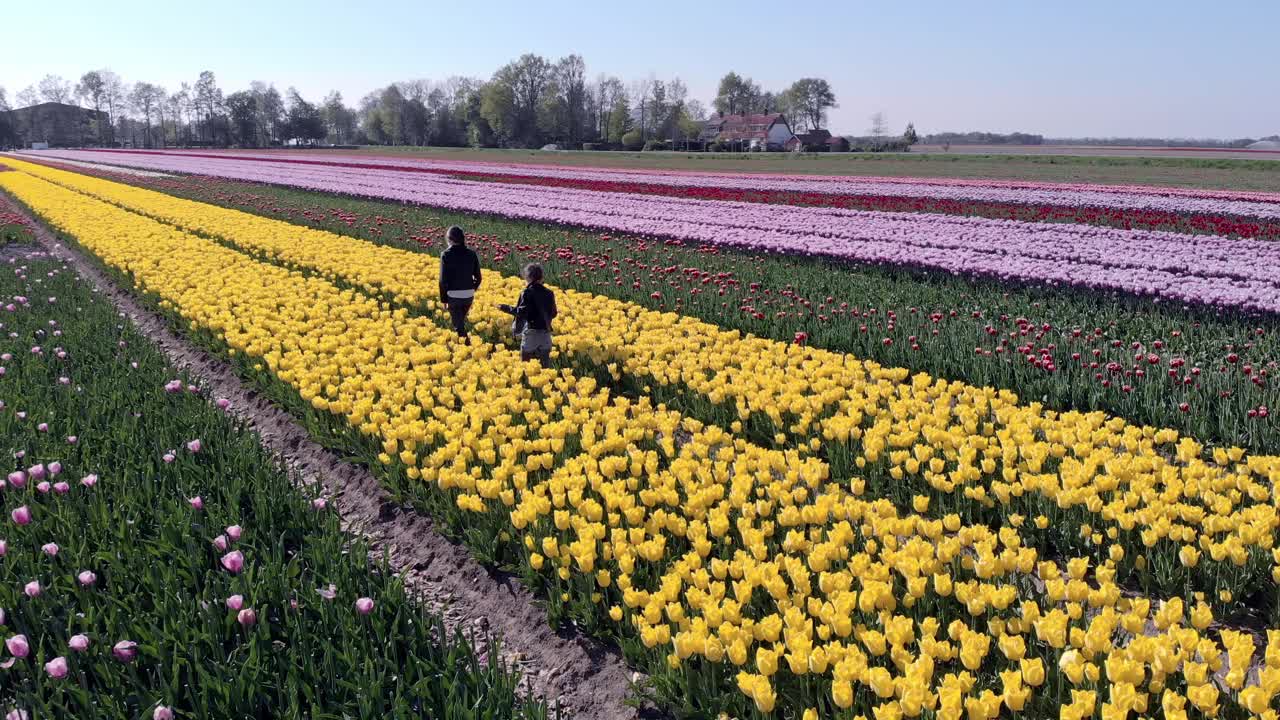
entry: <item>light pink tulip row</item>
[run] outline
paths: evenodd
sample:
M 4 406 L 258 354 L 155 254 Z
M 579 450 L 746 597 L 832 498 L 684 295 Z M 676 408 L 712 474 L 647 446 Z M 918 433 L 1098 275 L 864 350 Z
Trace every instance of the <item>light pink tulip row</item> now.
M 643 183 L 676 187 L 705 187 L 730 190 L 770 191 L 935 199 L 967 202 L 1135 210 L 1280 220 L 1280 193 L 1141 186 L 1123 186 L 968 179 L 755 174 L 570 167 L 543 165 L 406 159 L 336 155 L 301 158 L 262 153 L 226 153 L 226 158 L 280 162 L 314 167 L 341 166 L 370 169 L 371 165 L 445 174 L 462 172 L 603 182 Z M 44 157 L 58 157 L 73 161 L 96 160 L 110 164 L 139 167 L 136 157 L 153 157 L 159 154 L 137 151 L 75 151 L 58 150 L 39 153 Z M 164 155 L 210 160 L 208 151 L 165 151 Z
M 255 161 L 158 154 L 124 155 L 132 163 L 178 172 L 276 184 L 312 190 L 422 204 L 457 211 L 483 213 L 518 219 L 797 255 L 834 257 L 866 263 L 918 268 L 1011 281 L 1067 285 L 1155 297 L 1178 302 L 1262 312 L 1280 312 L 1280 243 L 1065 224 L 1044 224 L 970 217 L 799 207 L 464 181 L 431 174 Z

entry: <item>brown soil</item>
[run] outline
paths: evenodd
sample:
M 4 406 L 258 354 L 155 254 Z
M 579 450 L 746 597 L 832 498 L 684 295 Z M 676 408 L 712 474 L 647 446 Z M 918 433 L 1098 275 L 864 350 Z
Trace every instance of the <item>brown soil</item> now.
M 315 442 L 294 418 L 240 380 L 227 363 L 176 334 L 164 319 L 141 304 L 76 251 L 63 244 L 42 224 L 32 221 L 33 234 L 46 252 L 66 261 L 106 297 L 179 368 L 194 376 L 211 395 L 231 400 L 231 412 L 248 424 L 259 436 L 264 446 L 278 456 L 297 483 L 306 486 L 320 485 L 341 517 L 345 531 L 363 536 L 370 544 L 370 557 L 378 561 L 385 555 L 408 589 L 430 610 L 441 613 L 450 627 L 475 632 L 481 653 L 488 651 L 483 638 L 491 633 L 500 639 L 503 658 L 521 669 L 533 694 L 561 707 L 564 718 L 634 718 L 663 717 L 651 707 L 636 709 L 626 704 L 633 682 L 643 682 L 644 677 L 626 666 L 618 650 L 570 629 L 556 630 L 549 625 L 545 611 L 515 577 L 483 567 L 460 545 L 437 533 L 430 519 L 392 501 L 367 468 L 349 463 Z M 0 210 L 29 215 L 1 194 Z M 25 253 L 41 252 L 28 246 Z

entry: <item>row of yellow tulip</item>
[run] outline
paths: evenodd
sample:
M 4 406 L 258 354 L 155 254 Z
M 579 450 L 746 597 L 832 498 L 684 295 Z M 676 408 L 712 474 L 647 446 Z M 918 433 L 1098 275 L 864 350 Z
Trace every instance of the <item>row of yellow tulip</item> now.
M 1067 562 L 1065 574 L 1025 545 L 1016 522 L 996 530 L 964 525 L 958 516 L 930 517 L 924 496 L 918 514 L 902 514 L 885 500 L 862 500 L 860 479 L 833 483 L 828 466 L 815 457 L 754 446 L 722 430 L 597 389 L 591 381 L 519 362 L 517 355 L 492 345 L 459 346 L 435 323 L 386 306 L 367 295 L 256 260 L 208 240 L 27 175 L 4 173 L 0 185 L 194 326 L 223 338 L 233 352 L 259 359 L 315 407 L 338 414 L 383 444 L 386 461 L 433 482 L 464 510 L 500 516 L 525 538 L 528 563 L 567 593 L 592 596 L 614 621 L 629 624 L 675 673 L 689 662 L 736 673 L 737 686 L 759 711 L 826 716 L 844 708 L 873 712 L 881 720 L 933 711 L 941 718 L 995 718 L 1000 712 L 1063 706 L 1063 717 L 1103 716 L 1117 718 L 1162 707 L 1166 718 L 1185 717 L 1187 704 L 1213 716 L 1223 706 L 1263 714 L 1280 688 L 1280 645 L 1271 642 L 1255 681 L 1247 677 L 1255 647 L 1250 635 L 1205 633 L 1214 617 L 1206 604 L 1126 598 L 1116 584 L 1114 560 L 1092 567 L 1084 557 Z
M 800 451 L 823 450 L 839 476 L 866 473 L 873 489 L 904 504 L 919 493 L 973 519 L 1024 515 L 1038 519 L 1042 536 L 1070 527 L 1083 531 L 1067 547 L 1104 553 L 1113 542 L 1146 548 L 1125 566 L 1165 592 L 1178 589 L 1188 577 L 1228 598 L 1272 575 L 1280 580 L 1280 548 L 1275 548 L 1280 457 L 1246 455 L 1238 448 L 1205 449 L 1171 430 L 1134 426 L 1098 413 L 1058 413 L 1020 402 L 1013 394 L 915 375 L 834 353 L 741 335 L 692 318 L 652 311 L 599 295 L 564 290 L 566 312 L 557 327 L 557 342 L 566 352 L 606 366 L 613 375 L 687 389 L 712 403 L 731 402 L 743 420 L 755 412 L 796 436 L 812 436 Z M 443 318 L 436 296 L 437 260 L 432 256 L 384 246 L 39 165 L 21 163 L 21 169 L 141 213 L 268 256 L 275 261 L 387 295 L 405 306 L 430 308 Z M 492 306 L 519 293 L 520 280 L 491 273 L 475 309 L 478 331 L 496 333 L 506 317 Z

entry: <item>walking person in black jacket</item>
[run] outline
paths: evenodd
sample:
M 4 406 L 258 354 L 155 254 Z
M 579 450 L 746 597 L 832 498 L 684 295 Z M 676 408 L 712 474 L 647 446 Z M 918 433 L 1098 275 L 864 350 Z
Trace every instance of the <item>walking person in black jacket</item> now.
M 515 316 L 513 329 L 521 338 L 521 357 L 524 362 L 535 358 L 545 367 L 549 365 L 552 343 L 551 324 L 557 313 L 554 293 L 543 284 L 543 268 L 537 263 L 525 266 L 522 275 L 527 284 L 520 295 L 516 306 L 501 304 L 498 308 Z
M 459 226 L 451 226 L 447 232 L 448 247 L 440 258 L 440 300 L 447 305 L 453 326 L 459 337 L 469 344 L 466 325 L 467 315 L 473 303 L 475 294 L 481 283 L 481 268 L 477 254 L 465 245 L 465 234 Z

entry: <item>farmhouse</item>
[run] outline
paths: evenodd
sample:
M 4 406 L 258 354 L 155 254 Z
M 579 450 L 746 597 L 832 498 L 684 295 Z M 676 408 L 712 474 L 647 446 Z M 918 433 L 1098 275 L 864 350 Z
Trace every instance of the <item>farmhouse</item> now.
M 849 151 L 849 143 L 845 138 L 832 135 L 827 129 L 818 129 L 797 135 L 786 143 L 785 149 L 789 151 L 799 149 L 806 152 L 824 152 L 828 151 L 841 152 Z
M 62 103 L 47 102 L 27 107 L 15 109 L 4 113 L 12 136 L 11 141 L 15 146 L 26 147 L 33 143 L 46 143 L 52 147 L 62 147 L 98 144 L 102 133 L 110 131 L 107 113 Z
M 794 136 L 784 116 L 780 113 L 764 114 L 715 116 L 705 121 L 703 131 L 699 138 L 703 143 L 721 142 L 729 145 L 736 149 L 782 150 Z

